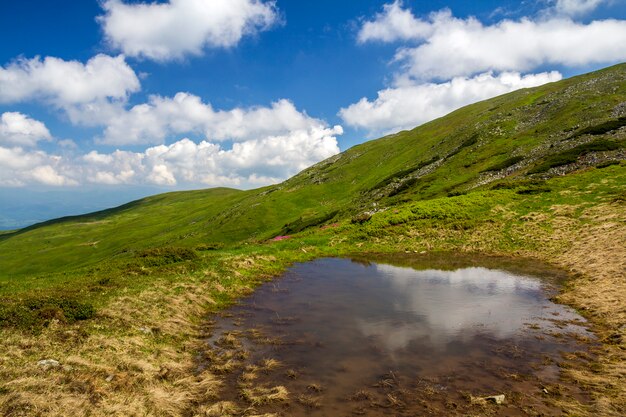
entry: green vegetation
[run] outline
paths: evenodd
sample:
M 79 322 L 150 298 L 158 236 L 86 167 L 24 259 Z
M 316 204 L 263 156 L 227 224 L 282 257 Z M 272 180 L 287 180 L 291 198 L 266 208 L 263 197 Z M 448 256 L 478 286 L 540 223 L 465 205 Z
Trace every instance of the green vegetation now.
M 503 161 L 490 166 L 482 171 L 480 172 L 499 171 L 508 168 L 524 160 L 525 159 L 521 156 L 516 156 L 505 159 L 504 161 Z
M 385 187 L 395 181 L 400 180 L 409 175 L 423 168 L 436 162 L 440 159 L 439 156 L 435 156 L 430 159 L 422 162 L 417 165 L 407 169 L 401 170 L 387 177 L 375 185 L 372 189 L 373 190 Z
M 454 150 L 448 154 L 448 158 L 449 158 L 459 153 L 465 148 L 471 147 L 471 146 L 476 144 L 478 141 L 479 136 L 476 132 L 475 134 L 471 136 L 471 137 L 464 141 Z
M 294 221 L 285 225 L 281 231 L 280 235 L 288 235 L 300 232 L 311 227 L 320 225 L 325 223 L 333 219 L 338 213 L 337 210 L 329 213 L 316 216 L 312 216 L 307 218 L 303 218 L 301 217 Z
M 0 294 L 38 287 L 29 283 L 36 277 L 48 274 L 55 277 L 37 280 L 38 285 L 66 285 L 54 274 L 85 268 L 118 259 L 127 259 L 140 251 L 156 247 L 197 247 L 216 244 L 232 247 L 243 243 L 254 244 L 282 234 L 292 234 L 333 219 L 350 218 L 362 212 L 409 202 L 461 194 L 485 186 L 482 172 L 494 168 L 496 159 L 509 153 L 538 156 L 545 161 L 537 168 L 565 164 L 580 154 L 615 149 L 615 139 L 598 139 L 590 144 L 581 144 L 570 152 L 558 153 L 558 145 L 568 136 L 563 128 L 581 120 L 605 120 L 615 106 L 626 100 L 626 66 L 617 66 L 605 70 L 532 89 L 522 90 L 463 108 L 447 116 L 414 129 L 356 146 L 308 169 L 281 184 L 250 191 L 218 189 L 163 194 L 133 202 L 117 208 L 91 214 L 54 220 L 0 236 Z M 508 174 L 513 181 L 524 180 L 523 170 Z M 575 91 L 577 99 L 573 100 L 563 91 Z
M 621 117 L 615 120 L 610 120 L 606 122 L 584 128 L 578 131 L 573 137 L 575 137 L 587 134 L 590 135 L 600 135 L 608 133 L 616 130 L 626 126 L 626 117 Z
M 115 415 L 121 409 L 139 415 L 192 415 L 218 383 L 214 374 L 198 373 L 195 353 L 203 338 L 207 311 L 218 311 L 253 290 L 256 285 L 284 271 L 290 264 L 325 256 L 383 253 L 409 253 L 414 257 L 434 251 L 471 252 L 530 257 L 575 271 L 576 279 L 568 283 L 561 300 L 577 307 L 591 320 L 600 339 L 622 337 L 626 310 L 616 308 L 626 297 L 618 277 L 626 260 L 626 238 L 624 141 L 626 132 L 605 121 L 626 99 L 626 64 L 532 89 L 526 89 L 468 106 L 415 129 L 361 144 L 307 169 L 281 184 L 243 192 L 224 188 L 157 195 L 105 211 L 50 221 L 0 235 L 0 329 L 6 337 L 0 343 L 0 381 L 19 381 L 0 385 L 0 415 L 19 409 L 36 409 L 47 415 L 61 415 L 76 404 L 98 404 L 98 415 Z M 573 377 L 580 386 L 591 387 L 595 399 L 619 415 L 619 404 L 626 404 L 623 387 L 626 336 L 598 356 L 602 373 L 577 370 Z M 72 378 L 53 373 L 44 374 L 32 364 L 47 356 L 72 360 Z M 593 409 L 564 397 L 559 405 L 568 415 L 586 415 Z M 595 127 L 578 131 L 574 148 L 565 150 L 572 131 L 583 119 Z M 45 383 L 30 383 L 33 372 Z M 273 237 L 289 234 L 291 238 L 274 242 Z M 42 393 L 41 385 L 55 388 Z M 549 169 L 561 166 L 557 176 Z
M 144 250 L 137 254 L 137 257 L 141 259 L 142 263 L 146 266 L 159 266 L 197 259 L 199 257 L 194 250 L 189 248 L 165 247 L 157 248 Z
M 0 321 L 3 326 L 14 327 L 38 331 L 42 326 L 46 326 L 53 320 L 71 324 L 77 321 L 86 320 L 94 317 L 95 313 L 95 308 L 91 303 L 78 301 L 77 299 L 63 295 L 58 297 L 42 296 L 31 296 L 16 303 L 9 303 L 0 305 Z
M 568 150 L 549 156 L 539 165 L 529 172 L 531 174 L 544 172 L 552 168 L 561 166 L 576 162 L 580 157 L 592 152 L 612 151 L 620 148 L 620 144 L 613 141 L 600 139 L 592 142 L 580 145 Z

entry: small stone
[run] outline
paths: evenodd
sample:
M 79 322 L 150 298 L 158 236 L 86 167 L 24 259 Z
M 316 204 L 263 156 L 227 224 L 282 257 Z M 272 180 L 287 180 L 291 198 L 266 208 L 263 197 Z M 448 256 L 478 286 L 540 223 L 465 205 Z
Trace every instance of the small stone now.
M 112 374 L 108 375 L 106 379 L 105 378 L 106 382 L 110 382 L 113 381 L 114 377 L 114 376 L 115 375 Z
M 486 397 L 485 396 L 485 400 L 494 402 L 494 403 L 499 405 L 504 403 L 505 401 L 505 395 L 503 394 L 499 395 L 492 396 Z
M 60 366 L 59 362 L 53 359 L 46 359 L 44 360 L 39 360 L 37 364 L 45 370 L 52 368 L 56 368 Z
M 139 327 L 138 330 L 143 333 L 146 334 L 151 334 L 153 333 L 151 328 L 145 327 Z

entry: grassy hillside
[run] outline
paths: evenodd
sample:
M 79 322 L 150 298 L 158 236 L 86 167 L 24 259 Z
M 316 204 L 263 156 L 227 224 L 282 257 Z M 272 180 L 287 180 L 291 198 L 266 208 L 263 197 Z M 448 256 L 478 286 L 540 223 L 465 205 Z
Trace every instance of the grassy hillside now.
M 532 89 L 522 90 L 463 108 L 447 116 L 414 129 L 362 144 L 316 165 L 280 184 L 246 192 L 222 189 L 164 194 L 137 201 L 118 208 L 88 215 L 51 221 L 9 234 L 0 235 L 0 277 L 14 277 L 27 274 L 49 273 L 89 265 L 102 260 L 125 256 L 154 246 L 178 246 L 193 247 L 207 244 L 263 241 L 276 235 L 297 232 L 304 228 L 352 216 L 357 213 L 412 201 L 454 195 L 489 186 L 502 181 L 522 181 L 529 178 L 540 180 L 585 166 L 596 165 L 623 158 L 625 141 L 622 126 L 626 126 L 626 65 L 619 65 L 605 70 Z
M 423 126 L 359 145 L 308 169 L 280 184 L 249 191 L 219 189 L 162 194 L 89 215 L 58 219 L 0 236 L 0 415 L 64 415 L 69 408 L 77 415 L 222 415 L 239 415 L 202 406 L 219 401 L 219 388 L 225 377 L 208 369 L 198 370 L 196 352 L 205 348 L 207 311 L 218 311 L 295 262 L 326 256 L 381 253 L 406 254 L 415 259 L 436 251 L 479 253 L 550 263 L 572 273 L 558 299 L 577 308 L 589 320 L 599 342 L 590 356 L 583 351 L 565 355 L 559 365 L 563 383 L 578 386 L 586 395 L 574 398 L 564 395 L 557 384 L 545 390 L 537 386 L 537 395 L 564 415 L 620 416 L 626 414 L 626 326 L 626 142 L 626 65 L 619 66 L 532 89 L 522 90 L 466 107 Z M 36 362 L 50 357 L 60 361 L 62 367 L 44 371 Z M 497 415 L 497 408 L 476 409 L 467 404 L 473 415 Z M 218 358 L 218 368 L 237 358 Z M 271 241 L 276 235 L 290 235 L 291 239 Z

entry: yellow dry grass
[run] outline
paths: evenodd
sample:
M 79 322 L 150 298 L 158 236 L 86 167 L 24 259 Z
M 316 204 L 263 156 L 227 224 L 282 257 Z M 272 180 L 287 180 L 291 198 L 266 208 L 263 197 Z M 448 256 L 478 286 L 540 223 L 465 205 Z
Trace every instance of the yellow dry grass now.
M 8 417 L 33 415 L 68 416 L 69 409 L 74 416 L 180 416 L 191 406 L 196 398 L 215 398 L 221 383 L 209 372 L 193 375 L 193 353 L 199 330 L 192 319 L 203 314 L 212 302 L 200 286 L 180 283 L 176 289 L 157 283 L 153 288 L 133 297 L 122 297 L 113 301 L 89 327 L 51 325 L 39 335 L 4 330 L 0 344 L 0 375 L 2 394 L 0 398 L 0 415 Z M 61 366 L 44 369 L 36 363 L 43 359 L 56 359 Z
M 622 204 L 606 204 L 587 209 L 582 217 L 586 224 L 576 235 L 571 237 L 568 249 L 555 256 L 556 262 L 575 273 L 575 277 L 564 293 L 560 295 L 559 301 L 574 306 L 586 315 L 594 325 L 596 333 L 603 343 L 599 353 L 598 368 L 594 370 L 582 369 L 569 371 L 569 377 L 592 388 L 597 395 L 593 411 L 596 415 L 611 416 L 624 416 L 626 411 L 626 206 Z
M 241 397 L 251 405 L 256 406 L 273 403 L 286 402 L 289 398 L 289 391 L 283 386 L 266 387 L 264 386 L 242 386 L 240 390 Z
M 519 255 L 536 258 L 570 271 L 572 278 L 558 298 L 559 302 L 572 306 L 589 319 L 594 331 L 602 343 L 598 353 L 598 359 L 593 369 L 576 367 L 564 370 L 566 377 L 587 388 L 594 395 L 593 404 L 589 407 L 584 407 L 574 401 L 556 401 L 562 408 L 573 415 L 626 416 L 626 205 L 619 203 L 605 203 L 586 208 L 582 207 L 561 205 L 552 207 L 552 217 L 529 215 L 523 226 L 514 231 L 520 241 L 526 243 L 527 250 L 518 251 Z M 489 243 L 497 240 L 492 230 L 481 230 L 475 238 L 476 246 L 469 248 L 490 252 Z M 582 209 L 582 215 L 576 216 L 577 209 Z

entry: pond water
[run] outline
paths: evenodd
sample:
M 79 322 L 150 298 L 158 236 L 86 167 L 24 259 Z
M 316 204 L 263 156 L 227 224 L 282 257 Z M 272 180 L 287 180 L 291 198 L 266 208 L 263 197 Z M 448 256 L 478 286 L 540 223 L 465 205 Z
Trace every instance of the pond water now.
M 514 272 L 477 266 L 456 267 L 449 270 L 428 267 L 428 263 L 420 262 L 419 269 L 346 259 L 323 259 L 293 266 L 282 278 L 263 285 L 252 295 L 222 314 L 215 322 L 201 364 L 223 376 L 224 384 L 220 399 L 230 401 L 242 410 L 252 407 L 258 412 L 292 416 L 391 415 L 462 415 L 472 411 L 484 415 L 560 415 L 559 409 L 551 405 L 555 396 L 571 395 L 584 402 L 586 394 L 559 380 L 559 365 L 565 352 L 583 361 L 587 356 L 585 350 L 591 336 L 584 327 L 584 320 L 569 308 L 551 302 L 549 298 L 554 292 L 554 273 L 534 269 L 531 276 L 516 267 Z M 498 406 L 475 397 L 505 394 L 506 403 Z

